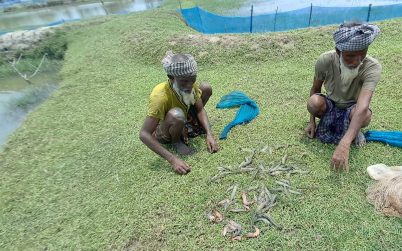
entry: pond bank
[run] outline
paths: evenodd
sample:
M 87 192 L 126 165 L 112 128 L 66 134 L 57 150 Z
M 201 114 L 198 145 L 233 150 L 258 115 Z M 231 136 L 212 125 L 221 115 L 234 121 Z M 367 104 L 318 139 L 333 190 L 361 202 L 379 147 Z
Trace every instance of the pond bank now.
M 34 30 L 27 30 L 11 32 L 5 34 L 0 36 L 0 51 L 6 52 L 11 51 L 18 51 L 32 49 L 36 46 L 35 45 L 42 41 L 54 33 L 54 28 L 50 27 L 44 27 Z
M 36 30 L 28 31 L 19 31 L 6 34 L 0 37 L 0 149 L 5 146 L 8 136 L 14 132 L 21 124 L 27 116 L 29 112 L 33 110 L 49 96 L 57 87 L 60 81 L 59 72 L 62 66 L 64 57 L 64 52 L 67 47 L 65 34 L 58 29 L 45 27 Z
M 29 112 L 33 110 L 41 103 L 49 97 L 53 91 L 57 89 L 57 83 L 53 84 L 48 84 L 40 86 L 26 88 L 22 91 L 0 91 L 0 150 L 4 147 L 8 137 L 11 134 L 20 126 L 26 117 Z

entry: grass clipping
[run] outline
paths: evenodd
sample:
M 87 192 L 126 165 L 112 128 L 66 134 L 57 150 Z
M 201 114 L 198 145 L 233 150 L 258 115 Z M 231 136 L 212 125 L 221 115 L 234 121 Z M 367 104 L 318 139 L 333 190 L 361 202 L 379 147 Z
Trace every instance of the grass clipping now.
M 275 151 L 282 148 L 288 148 L 290 145 L 280 145 L 275 147 L 266 146 L 260 150 L 252 149 L 241 149 L 250 153 L 240 165 L 233 167 L 229 166 L 223 167 L 218 167 L 218 173 L 211 180 L 214 182 L 219 182 L 224 178 L 230 175 L 251 175 L 254 184 L 245 189 L 240 189 L 238 184 L 234 184 L 227 189 L 229 197 L 224 199 L 217 203 L 212 203 L 212 207 L 207 213 L 208 220 L 213 223 L 224 223 L 222 235 L 227 236 L 232 240 L 241 240 L 247 238 L 255 238 L 259 236 L 262 231 L 256 226 L 261 223 L 266 226 L 275 228 L 280 231 L 283 227 L 274 220 L 270 212 L 272 208 L 278 204 L 278 199 L 279 194 L 292 195 L 303 195 L 302 191 L 292 185 L 290 179 L 293 174 L 304 174 L 308 173 L 297 166 L 288 162 L 288 155 L 286 154 L 278 160 L 274 161 L 267 165 L 260 162 L 255 165 L 257 153 L 267 154 L 272 156 Z M 224 219 L 235 213 L 239 213 L 248 214 L 250 221 L 250 228 L 251 232 L 244 234 L 242 225 L 230 219 Z M 267 180 L 271 180 L 271 185 L 267 185 Z

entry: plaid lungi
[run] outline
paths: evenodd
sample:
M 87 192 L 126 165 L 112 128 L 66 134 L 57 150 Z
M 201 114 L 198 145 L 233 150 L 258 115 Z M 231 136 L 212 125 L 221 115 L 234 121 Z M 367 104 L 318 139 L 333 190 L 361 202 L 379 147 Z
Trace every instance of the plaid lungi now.
M 202 126 L 198 119 L 196 109 L 194 105 L 191 105 L 189 109 L 187 122 L 185 124 L 185 128 L 187 135 L 189 138 L 193 138 L 206 133 L 205 129 Z
M 335 106 L 335 102 L 323 95 L 320 95 L 325 98 L 326 102 L 326 112 L 322 117 L 316 129 L 316 137 L 325 143 L 329 143 L 338 144 L 346 132 L 350 124 L 350 120 L 349 117 L 352 110 L 356 103 L 352 103 L 349 107 L 345 108 L 339 108 Z

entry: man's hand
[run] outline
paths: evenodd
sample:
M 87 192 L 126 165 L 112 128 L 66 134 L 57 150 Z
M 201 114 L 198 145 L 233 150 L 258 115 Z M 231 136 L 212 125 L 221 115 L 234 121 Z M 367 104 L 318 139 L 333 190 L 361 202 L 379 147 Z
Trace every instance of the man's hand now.
M 213 153 L 217 152 L 219 149 L 218 145 L 213 136 L 211 135 L 207 135 L 206 140 L 206 141 L 208 152 Z
M 313 137 L 314 139 L 315 135 L 316 126 L 315 122 L 309 122 L 308 126 L 305 129 L 305 131 L 308 137 L 312 139 Z
M 349 171 L 348 158 L 349 160 L 350 145 L 348 144 L 342 143 L 342 141 L 341 141 L 336 148 L 331 160 L 331 167 L 338 171 L 339 170 L 344 170 Z
M 171 164 L 173 169 L 176 173 L 184 175 L 185 174 L 189 173 L 191 170 L 187 163 L 180 159 L 176 157 L 169 163 Z

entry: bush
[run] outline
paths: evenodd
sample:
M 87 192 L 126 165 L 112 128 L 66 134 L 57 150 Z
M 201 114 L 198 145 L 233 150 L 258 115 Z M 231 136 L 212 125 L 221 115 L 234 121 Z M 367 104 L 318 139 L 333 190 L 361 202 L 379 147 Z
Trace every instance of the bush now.
M 7 53 L 0 53 L 0 76 L 3 77 L 14 75 L 15 73 L 11 66 L 8 63 L 7 57 L 18 59 L 21 54 L 21 59 L 18 65 L 18 69 L 22 72 L 31 72 L 35 69 L 31 65 L 38 66 L 42 58 L 45 53 L 47 54 L 46 59 L 41 69 L 42 72 L 46 72 L 60 69 L 60 63 L 56 63 L 64 59 L 64 55 L 67 48 L 67 41 L 66 32 L 58 29 L 55 32 L 41 42 L 33 49 L 26 51 L 20 50 Z
M 34 49 L 32 51 L 26 52 L 24 53 L 26 57 L 33 58 L 41 58 L 46 52 L 47 54 L 47 58 L 49 59 L 53 59 L 60 60 L 64 59 L 64 54 L 67 49 L 67 46 L 66 31 L 56 30 L 56 32 L 47 38 L 42 42 Z

